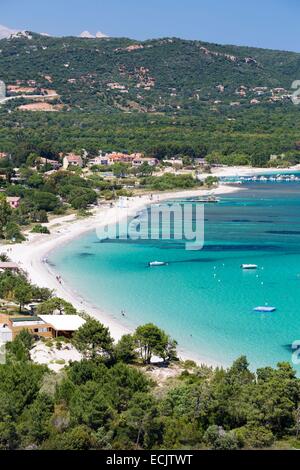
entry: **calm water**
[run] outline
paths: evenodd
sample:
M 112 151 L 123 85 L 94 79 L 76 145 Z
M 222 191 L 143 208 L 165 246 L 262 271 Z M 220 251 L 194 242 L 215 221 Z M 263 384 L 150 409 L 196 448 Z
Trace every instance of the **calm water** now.
M 151 321 L 159 325 L 179 341 L 180 346 L 202 358 L 207 358 L 228 365 L 241 354 L 247 355 L 252 367 L 274 365 L 281 360 L 291 361 L 291 343 L 300 337 L 300 183 L 261 183 L 248 185 L 246 190 L 224 197 L 219 204 L 209 204 L 205 206 L 205 245 L 202 251 L 191 252 L 184 249 L 184 243 L 176 241 L 113 241 L 99 242 L 95 233 L 90 233 L 51 254 L 50 260 L 74 288 L 103 309 L 121 319 L 120 310 L 126 309 L 126 322 L 132 326 Z M 267 304 L 277 307 L 277 312 L 263 315 L 252 311 L 255 306 Z M 152 260 L 162 260 L 170 262 L 169 266 L 151 269 L 145 266 Z M 258 271 L 244 272 L 239 268 L 242 263 L 253 263 L 259 265 Z

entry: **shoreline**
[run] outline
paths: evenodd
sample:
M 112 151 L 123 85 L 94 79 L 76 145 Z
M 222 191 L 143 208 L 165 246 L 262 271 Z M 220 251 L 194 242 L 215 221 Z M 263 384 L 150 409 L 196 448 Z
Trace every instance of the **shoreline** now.
M 210 176 L 214 176 L 222 178 L 223 177 L 237 177 L 254 176 L 262 174 L 277 174 L 283 173 L 296 172 L 300 171 L 300 164 L 287 168 L 278 168 L 274 167 L 266 168 L 255 168 L 247 166 L 219 167 L 212 168 L 211 174 L 203 174 L 204 177 Z
M 26 233 L 27 241 L 20 244 L 10 245 L 0 245 L 0 251 L 7 254 L 12 261 L 18 264 L 27 275 L 30 282 L 41 287 L 47 287 L 54 291 L 55 295 L 64 299 L 72 304 L 79 312 L 84 311 L 100 321 L 109 328 L 113 338 L 116 342 L 125 334 L 132 333 L 135 327 L 130 327 L 112 314 L 104 311 L 83 296 L 80 292 L 75 291 L 64 279 L 60 284 L 57 278 L 58 273 L 46 260 L 50 253 L 59 247 L 84 234 L 115 222 L 119 222 L 127 216 L 131 216 L 144 209 L 149 205 L 175 199 L 213 195 L 224 195 L 243 190 L 243 188 L 226 185 L 222 185 L 211 190 L 196 189 L 162 193 L 156 193 L 152 195 L 135 196 L 129 199 L 128 206 L 123 208 L 115 207 L 100 207 L 95 210 L 92 216 L 78 220 L 74 214 L 56 218 L 45 224 L 51 231 L 50 235 Z M 178 347 L 178 354 L 181 360 L 190 359 L 199 364 L 215 367 L 223 365 L 205 356 L 205 352 L 197 354 L 190 352 L 185 348 Z

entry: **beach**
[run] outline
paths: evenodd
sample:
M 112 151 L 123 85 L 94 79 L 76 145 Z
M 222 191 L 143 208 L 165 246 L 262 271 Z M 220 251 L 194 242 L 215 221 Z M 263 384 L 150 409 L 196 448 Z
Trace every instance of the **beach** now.
M 101 305 L 93 305 L 89 300 L 82 297 L 81 293 L 73 290 L 64 279 L 59 279 L 59 275 L 47 261 L 48 254 L 60 246 L 69 242 L 73 239 L 104 225 L 109 225 L 126 217 L 135 214 L 149 205 L 168 200 L 211 195 L 225 195 L 242 189 L 233 186 L 222 185 L 211 190 L 188 190 L 172 192 L 167 192 L 149 195 L 130 197 L 125 208 L 118 208 L 116 204 L 111 208 L 109 204 L 94 209 L 90 217 L 77 219 L 74 214 L 56 218 L 45 224 L 50 231 L 50 235 L 42 234 L 25 233 L 27 240 L 22 243 L 11 245 L 0 244 L 0 253 L 7 253 L 10 259 L 19 265 L 22 270 L 26 273 L 30 282 L 41 287 L 46 287 L 53 290 L 56 296 L 60 297 L 73 304 L 77 310 L 86 312 L 99 320 L 109 328 L 113 337 L 117 341 L 123 334 L 130 333 L 130 329 L 106 312 L 101 309 Z M 181 357 L 185 356 L 184 351 L 181 351 Z M 207 357 L 203 362 L 208 363 Z M 209 365 L 218 365 L 214 363 Z
M 204 174 L 203 178 L 211 175 L 222 178 L 231 177 L 239 177 L 252 176 L 264 174 L 270 174 L 289 173 L 294 171 L 296 172 L 300 171 L 300 165 L 296 165 L 288 168 L 277 168 L 273 167 L 269 168 L 256 168 L 244 166 L 222 167 L 213 167 L 211 170 L 211 174 Z

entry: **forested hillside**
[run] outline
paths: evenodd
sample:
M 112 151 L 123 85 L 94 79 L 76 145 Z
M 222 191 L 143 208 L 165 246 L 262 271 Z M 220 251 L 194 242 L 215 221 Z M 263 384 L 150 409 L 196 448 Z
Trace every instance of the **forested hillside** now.
M 13 84 L 19 81 L 35 81 L 38 87 L 44 87 L 56 90 L 61 97 L 61 102 L 68 107 L 87 110 L 109 111 L 117 109 L 156 112 L 196 112 L 204 105 L 213 105 L 218 107 L 233 102 L 237 105 L 249 105 L 253 97 L 262 102 L 285 100 L 291 92 L 292 82 L 300 77 L 300 54 L 243 47 L 227 46 L 170 38 L 141 42 L 119 38 L 86 39 L 70 37 L 53 38 L 30 33 L 29 38 L 22 36 L 18 38 L 1 40 L 0 69 L 0 78 L 8 84 Z
M 71 37 L 55 38 L 29 33 L 27 35 L 0 41 L 0 78 L 6 83 L 8 99 L 0 105 L 0 150 L 12 153 L 18 163 L 25 161 L 31 151 L 50 156 L 63 152 L 87 150 L 91 154 L 97 154 L 100 148 L 104 151 L 143 152 L 160 158 L 167 156 L 210 157 L 210 162 L 238 164 L 267 165 L 272 154 L 282 155 L 286 163 L 297 163 L 299 159 L 299 107 L 292 103 L 292 84 L 300 75 L 300 54 L 295 53 L 233 46 L 225 46 L 171 38 L 141 42 L 119 38 L 86 39 Z
M 0 134 L 1 150 L 11 152 L 17 164 L 24 163 L 30 153 L 35 152 L 51 158 L 61 152 L 80 151 L 84 148 L 92 154 L 97 154 L 100 148 L 104 151 L 144 152 L 160 158 L 173 156 L 206 157 L 215 152 L 228 156 L 235 154 L 249 159 L 253 165 L 263 165 L 267 163 L 271 154 L 280 154 L 284 151 L 291 164 L 299 158 L 298 142 L 300 138 L 300 115 L 296 106 L 286 110 L 283 105 L 273 105 L 269 108 L 253 108 L 249 110 L 236 109 L 230 113 L 206 115 L 205 110 L 198 116 L 183 116 L 174 118 L 170 116 L 159 115 L 114 113 L 110 115 L 104 115 L 97 113 L 73 112 L 47 113 L 15 112 L 8 114 L 4 108 L 0 109 Z

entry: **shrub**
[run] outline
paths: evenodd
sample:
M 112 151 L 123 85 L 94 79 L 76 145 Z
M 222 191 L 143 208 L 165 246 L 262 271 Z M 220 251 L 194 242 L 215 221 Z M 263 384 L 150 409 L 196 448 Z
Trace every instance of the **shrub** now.
M 48 228 L 44 226 L 41 225 L 41 224 L 37 224 L 32 228 L 31 232 L 34 233 L 46 234 L 50 234 L 50 232 Z

